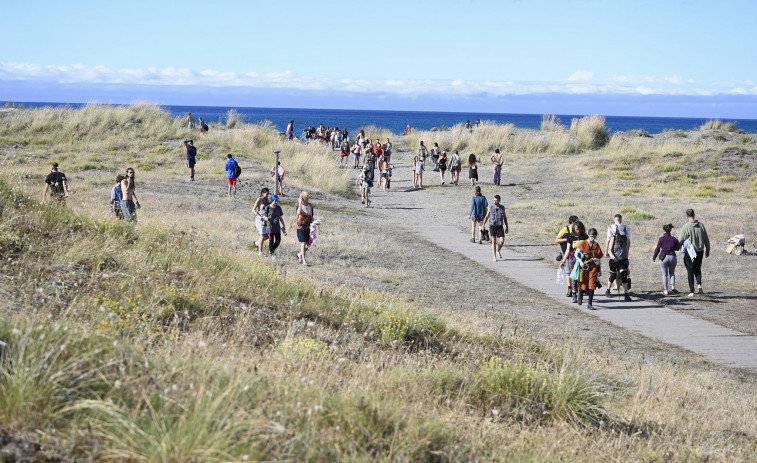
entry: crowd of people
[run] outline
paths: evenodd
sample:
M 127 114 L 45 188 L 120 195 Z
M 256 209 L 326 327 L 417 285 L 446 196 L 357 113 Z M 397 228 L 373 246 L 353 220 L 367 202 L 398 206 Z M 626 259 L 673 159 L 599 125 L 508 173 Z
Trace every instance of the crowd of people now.
M 596 240 L 598 233 L 596 228 L 587 229 L 577 216 L 570 216 L 567 225 L 558 232 L 556 243 L 560 244 L 562 251 L 558 258 L 567 283 L 567 297 L 571 297 L 574 303 L 582 305 L 584 296 L 588 297 L 588 308 L 594 310 L 593 301 L 595 290 L 602 288 L 599 278 L 602 274 L 602 258 L 607 256 L 609 274 L 605 291 L 605 297 L 611 297 L 613 286 L 619 293 L 622 288 L 625 301 L 632 301 L 629 293 L 631 288 L 630 265 L 631 230 L 623 221 L 622 215 L 616 214 L 613 221 L 607 229 L 604 251 Z M 677 252 L 683 253 L 684 263 L 688 274 L 689 298 L 703 291 L 701 270 L 702 260 L 710 255 L 710 242 L 705 226 L 697 220 L 693 209 L 688 209 L 685 213 L 687 220 L 676 237 L 672 236 L 673 224 L 667 224 L 662 227 L 663 233 L 660 237 L 652 257 L 653 263 L 659 256 L 664 296 L 679 294 L 676 288 L 675 270 L 677 265 Z
M 611 290 L 623 291 L 624 301 L 630 301 L 630 265 L 631 231 L 620 214 L 616 214 L 612 223 L 607 227 L 604 251 L 597 240 L 598 232 L 596 228 L 587 229 L 577 216 L 570 216 L 567 224 L 558 232 L 555 242 L 561 246 L 560 270 L 565 276 L 567 295 L 575 304 L 582 305 L 584 297 L 588 297 L 588 308 L 592 310 L 595 291 L 601 288 L 602 258 L 609 258 L 605 297 L 611 297 Z M 351 145 L 348 130 L 320 125 L 316 128 L 310 126 L 303 131 L 305 142 L 320 141 L 340 151 L 340 167 L 346 168 L 350 154 L 354 159 L 353 168 L 360 170 L 355 184 L 361 190 L 361 200 L 365 207 L 371 206 L 370 192 L 375 182 L 375 170 L 379 169 L 379 186 L 384 192 L 391 188 L 392 168 L 392 141 L 370 140 L 361 129 Z M 706 229 L 696 218 L 693 209 L 687 209 L 687 221 L 676 237 L 672 235 L 673 224 L 665 224 L 652 257 L 653 262 L 659 258 L 664 296 L 677 294 L 675 273 L 678 252 L 682 253 L 688 276 L 689 297 L 702 292 L 701 269 L 703 258 L 709 257 L 710 244 Z M 493 261 L 500 259 L 505 237 L 509 232 L 508 219 L 500 195 L 494 195 L 491 206 L 477 184 L 479 159 L 472 153 L 467 157 L 469 181 L 474 190 L 468 217 L 471 221 L 471 243 L 480 243 L 491 240 Z M 273 258 L 281 242 L 281 234 L 287 235 L 280 198 L 283 193 L 284 170 L 280 164 L 270 172 L 273 177 L 278 175 L 276 194 L 271 195 L 269 188 L 263 188 L 252 209 L 259 237 L 254 245 L 262 256 L 264 244 L 268 240 L 268 252 Z M 449 156 L 436 142 L 430 150 L 421 140 L 412 164 L 413 189 L 423 188 L 423 175 L 427 163 L 431 163 L 432 171 L 439 172 L 441 186 L 446 184 L 446 171 L 450 172 L 449 185 L 458 185 L 463 162 L 457 150 Z M 129 167 L 124 174 L 117 175 L 110 197 L 111 209 L 116 218 L 136 224 L 140 204 L 136 194 L 135 170 Z M 313 207 L 306 192 L 301 192 L 295 208 L 299 249 L 296 256 L 303 265 L 307 265 L 307 251 L 314 239 L 319 222 L 313 219 Z M 57 163 L 53 163 L 46 178 L 43 199 L 48 196 L 63 203 L 69 194 L 68 180 Z M 232 155 L 228 153 L 225 168 L 229 200 L 236 195 L 237 181 L 242 169 Z M 185 140 L 189 181 L 194 181 L 197 151 L 192 140 Z M 497 148 L 490 158 L 493 166 L 492 181 L 495 186 L 501 185 L 503 157 Z M 294 121 L 290 121 L 285 133 L 287 138 L 293 139 Z M 194 129 L 194 120 L 189 112 L 186 123 Z

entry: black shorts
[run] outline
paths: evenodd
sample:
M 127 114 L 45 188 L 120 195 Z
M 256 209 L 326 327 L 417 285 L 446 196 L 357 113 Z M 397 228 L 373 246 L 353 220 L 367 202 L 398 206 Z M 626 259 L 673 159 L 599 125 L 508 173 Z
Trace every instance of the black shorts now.
M 297 229 L 297 233 L 298 241 L 301 243 L 307 243 L 309 240 L 310 235 L 309 231 L 309 227 L 308 225 L 308 230 L 302 229 Z
M 188 157 L 187 162 L 187 167 L 190 168 L 194 168 L 195 164 L 195 160 L 194 158 L 190 159 Z
M 505 236 L 504 227 L 501 225 L 490 225 L 489 227 L 490 237 L 493 238 L 504 238 Z
M 609 264 L 610 272 L 615 273 L 620 271 L 621 270 L 628 270 L 629 268 L 629 260 L 627 259 L 620 260 L 616 262 L 614 259 L 610 259 Z

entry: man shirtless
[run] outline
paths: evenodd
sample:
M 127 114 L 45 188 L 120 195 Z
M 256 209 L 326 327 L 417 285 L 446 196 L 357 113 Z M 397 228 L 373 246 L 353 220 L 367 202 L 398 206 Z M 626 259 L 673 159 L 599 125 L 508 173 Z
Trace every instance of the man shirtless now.
M 136 209 L 141 207 L 136 195 L 135 188 L 135 182 L 134 177 L 135 173 L 133 168 L 128 168 L 126 172 L 126 178 L 121 181 L 121 189 L 123 194 L 122 209 L 124 219 L 128 222 L 137 223 L 137 218 Z

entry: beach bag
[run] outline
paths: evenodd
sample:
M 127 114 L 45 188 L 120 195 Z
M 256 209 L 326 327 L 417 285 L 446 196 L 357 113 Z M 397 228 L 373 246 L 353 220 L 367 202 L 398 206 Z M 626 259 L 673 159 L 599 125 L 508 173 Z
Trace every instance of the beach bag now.
M 577 262 L 573 267 L 572 272 L 571 270 L 570 278 L 575 281 L 579 281 L 580 280 L 581 270 L 581 265 Z M 580 251 L 576 251 L 575 256 L 576 260 L 583 260 L 584 256 L 584 254 Z
M 488 230 L 484 229 L 482 230 L 481 231 L 481 237 L 482 241 L 490 241 L 490 235 Z
M 692 261 L 697 258 L 697 253 L 690 241 L 689 239 L 686 239 L 682 245 L 681 247 L 683 251 L 683 249 L 685 249 L 689 257 Z

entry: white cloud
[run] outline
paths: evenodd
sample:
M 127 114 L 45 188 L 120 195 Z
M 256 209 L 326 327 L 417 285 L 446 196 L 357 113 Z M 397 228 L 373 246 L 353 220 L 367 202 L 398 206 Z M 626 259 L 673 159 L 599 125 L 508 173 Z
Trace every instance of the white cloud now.
M 567 82 L 541 82 L 474 80 L 459 78 L 452 80 L 406 79 L 386 79 L 318 78 L 287 71 L 264 73 L 253 72 L 241 73 L 213 70 L 194 71 L 188 68 L 129 68 L 115 69 L 104 66 L 66 65 L 43 65 L 31 63 L 0 62 L 0 81 L 14 80 L 61 83 L 154 85 L 181 86 L 274 88 L 312 91 L 340 91 L 356 93 L 385 93 L 397 95 L 447 95 L 451 96 L 482 95 L 498 96 L 540 93 L 589 94 L 609 94 L 714 95 L 718 94 L 757 95 L 757 87 L 750 81 L 715 82 L 707 85 L 675 76 L 660 78 L 643 75 L 614 76 L 604 81 L 596 79 L 593 72 L 580 70 L 569 77 Z
M 582 70 L 576 70 L 567 80 L 572 82 L 575 81 L 589 81 L 594 79 L 594 73 L 590 71 Z

